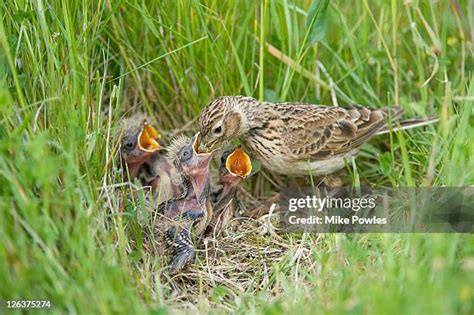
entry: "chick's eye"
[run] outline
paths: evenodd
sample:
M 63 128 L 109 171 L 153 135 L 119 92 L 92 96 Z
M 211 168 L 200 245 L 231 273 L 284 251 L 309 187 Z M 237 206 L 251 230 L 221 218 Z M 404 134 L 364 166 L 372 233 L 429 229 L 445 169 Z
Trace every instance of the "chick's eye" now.
M 135 144 L 133 141 L 126 141 L 125 143 L 125 147 L 126 149 L 130 149 L 130 150 L 134 148 Z
M 191 154 L 191 151 L 189 150 L 184 150 L 181 154 L 182 158 L 189 158 Z
M 213 130 L 214 134 L 220 134 L 222 132 L 222 128 L 223 127 L 219 126 L 217 127 Z

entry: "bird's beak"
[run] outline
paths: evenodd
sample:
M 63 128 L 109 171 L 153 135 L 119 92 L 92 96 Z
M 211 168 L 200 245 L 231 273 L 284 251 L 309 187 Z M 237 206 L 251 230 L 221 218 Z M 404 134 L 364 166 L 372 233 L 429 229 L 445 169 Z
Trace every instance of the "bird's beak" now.
M 147 152 L 154 152 L 160 150 L 161 148 L 157 140 L 160 136 L 156 129 L 152 127 L 152 126 L 145 122 L 144 126 L 140 133 L 138 137 L 138 143 L 139 149 L 144 151 Z
M 208 141 L 207 137 L 205 134 L 204 136 L 200 135 L 200 150 L 204 151 L 208 151 L 216 149 L 215 146 L 217 143 L 218 139 L 215 139 L 211 141 Z
M 230 174 L 244 178 L 250 174 L 252 170 L 252 166 L 250 158 L 247 153 L 240 148 L 236 148 L 227 158 L 226 163 L 226 167 Z
M 201 150 L 200 145 L 200 135 L 198 132 L 194 137 L 194 141 L 192 145 L 193 155 L 189 163 L 183 166 L 188 174 L 196 174 L 194 175 L 204 174 L 208 169 L 210 161 L 213 155 L 216 150 L 211 151 L 207 152 Z
M 216 150 L 208 152 L 201 151 L 201 141 L 200 134 L 199 132 L 194 136 L 194 141 L 192 145 L 193 150 L 193 154 L 192 161 L 188 167 L 188 172 L 194 174 L 193 185 L 196 193 L 199 197 L 202 194 L 205 188 L 208 177 L 209 164 L 212 157 Z
M 217 150 L 217 148 L 212 149 L 209 145 L 204 145 L 202 141 L 202 138 L 200 132 L 197 132 L 194 137 L 193 148 L 194 154 L 195 156 L 208 157 L 210 158 Z

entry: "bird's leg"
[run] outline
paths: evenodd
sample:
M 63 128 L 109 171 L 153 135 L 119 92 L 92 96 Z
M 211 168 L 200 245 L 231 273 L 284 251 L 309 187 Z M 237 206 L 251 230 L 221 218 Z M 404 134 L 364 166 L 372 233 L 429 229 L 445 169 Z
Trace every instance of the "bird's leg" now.
M 335 174 L 331 174 L 327 175 L 323 178 L 322 177 L 321 183 L 325 186 L 331 188 L 339 188 L 343 186 L 343 182 L 341 176 L 339 176 L 336 172 Z

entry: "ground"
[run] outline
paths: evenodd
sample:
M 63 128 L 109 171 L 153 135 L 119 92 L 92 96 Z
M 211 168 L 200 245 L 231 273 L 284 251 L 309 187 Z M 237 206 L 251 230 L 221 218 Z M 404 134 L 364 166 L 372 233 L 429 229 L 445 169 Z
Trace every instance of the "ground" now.
M 177 310 L 188 313 L 262 313 L 443 314 L 474 314 L 474 239 L 472 234 L 283 234 L 273 231 L 269 220 L 249 221 L 218 239 L 209 241 L 199 253 L 195 265 L 172 281 L 159 275 L 161 258 L 146 250 L 134 210 L 119 212 L 117 192 L 121 177 L 115 159 L 118 146 L 115 135 L 123 117 L 146 111 L 162 134 L 164 142 L 183 131 L 189 135 L 196 130 L 199 112 L 208 101 L 220 95 L 247 95 L 270 101 L 293 101 L 344 106 L 357 103 L 376 108 L 398 103 L 405 110 L 404 117 L 439 115 L 439 124 L 376 138 L 364 147 L 357 160 L 340 175 L 346 185 L 423 186 L 466 186 L 474 184 L 473 79 L 474 9 L 470 0 L 422 1 L 332 1 L 324 11 L 317 8 L 326 1 L 316 1 L 308 23 L 307 13 L 312 1 L 267 0 L 155 1 L 122 0 L 88 1 L 36 1 L 13 0 L 0 2 L 0 212 L 0 300 L 50 300 L 52 313 L 173 313 Z M 246 182 L 245 189 L 254 197 L 263 198 L 277 191 L 281 178 L 263 170 Z

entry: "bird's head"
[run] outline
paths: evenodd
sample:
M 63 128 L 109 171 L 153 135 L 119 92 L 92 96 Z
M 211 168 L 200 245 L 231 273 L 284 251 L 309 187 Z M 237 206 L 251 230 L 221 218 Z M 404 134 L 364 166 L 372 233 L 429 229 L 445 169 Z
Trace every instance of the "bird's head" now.
M 228 185 L 232 187 L 237 185 L 244 179 L 249 176 L 252 170 L 252 166 L 250 158 L 245 151 L 238 147 L 237 148 L 225 151 L 221 158 L 221 162 L 219 170 L 219 176 L 221 181 L 224 185 Z
M 200 134 L 199 132 L 192 138 L 182 136 L 174 139 L 168 148 L 168 159 L 176 168 L 180 172 L 189 177 L 194 177 L 206 174 L 209 168 L 209 164 L 215 150 L 206 152 L 200 149 Z
M 247 118 L 244 111 L 244 105 L 251 101 L 256 101 L 253 98 L 240 96 L 223 96 L 213 100 L 202 110 L 199 122 L 199 126 L 202 138 L 202 145 L 207 148 L 213 148 L 217 145 L 227 140 L 238 137 L 247 131 Z
M 191 179 L 195 190 L 196 194 L 200 196 L 204 189 L 208 180 L 209 168 L 209 164 L 215 151 L 209 151 L 205 152 L 200 150 L 200 133 L 198 132 L 193 138 L 189 138 L 182 136 L 174 139 L 168 148 L 168 160 L 173 163 L 179 173 Z
M 128 124 L 124 130 L 120 142 L 120 152 L 125 162 L 130 165 L 143 163 L 147 159 L 155 152 L 162 148 L 158 142 L 160 136 L 156 129 L 148 123 L 149 122 L 145 119 L 139 121 L 135 121 L 132 125 Z

